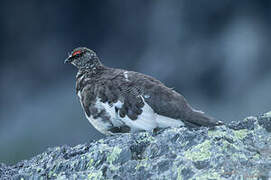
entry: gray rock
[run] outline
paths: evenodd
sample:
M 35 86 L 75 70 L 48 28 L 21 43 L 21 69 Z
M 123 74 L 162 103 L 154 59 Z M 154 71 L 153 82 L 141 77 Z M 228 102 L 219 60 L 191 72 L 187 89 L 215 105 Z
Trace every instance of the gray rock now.
M 108 137 L 92 143 L 79 145 L 72 147 L 65 146 L 50 148 L 43 153 L 36 156 L 31 159 L 20 162 L 13 166 L 7 166 L 0 163 L 0 179 L 66 179 L 113 179 L 117 180 L 136 179 L 271 179 L 271 112 L 258 117 L 249 117 L 240 122 L 233 122 L 226 126 L 217 127 L 213 129 L 203 128 L 196 129 L 178 128 L 168 128 L 157 133 L 145 132 L 134 134 L 124 134 Z

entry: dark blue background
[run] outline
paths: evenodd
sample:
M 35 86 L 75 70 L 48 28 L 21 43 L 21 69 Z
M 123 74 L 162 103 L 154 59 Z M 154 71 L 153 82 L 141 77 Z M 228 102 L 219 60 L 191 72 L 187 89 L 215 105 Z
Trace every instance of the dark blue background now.
M 155 77 L 184 95 L 195 108 L 200 109 L 217 118 L 226 121 L 238 120 L 247 116 L 265 112 L 271 110 L 271 83 L 271 68 L 270 1 L 266 0 L 244 0 L 236 1 L 224 0 L 198 1 L 184 0 L 126 1 L 122 0 L 100 1 L 69 1 L 65 0 L 53 1 L 36 1 L 2 0 L 0 8 L 0 84 L 1 88 L 0 105 L 0 162 L 11 164 L 34 155 L 43 151 L 48 147 L 65 144 L 74 145 L 103 137 L 86 120 L 75 93 L 75 77 L 77 70 L 73 67 L 62 63 L 72 49 L 79 46 L 86 46 L 96 51 L 105 65 L 115 67 L 138 71 Z

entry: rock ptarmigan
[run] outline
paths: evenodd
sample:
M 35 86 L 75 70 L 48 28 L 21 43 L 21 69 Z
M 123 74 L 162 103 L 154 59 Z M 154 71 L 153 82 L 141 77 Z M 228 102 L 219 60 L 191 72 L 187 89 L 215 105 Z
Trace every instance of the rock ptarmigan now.
M 149 131 L 161 128 L 185 126 L 192 127 L 206 126 L 211 127 L 223 124 L 222 122 L 206 115 L 202 112 L 194 109 L 189 105 L 183 96 L 170 88 L 166 87 L 163 83 L 149 76 L 136 72 L 106 67 L 102 64 L 94 51 L 84 47 L 80 47 L 73 50 L 71 54 L 65 61 L 65 63 L 70 63 L 79 69 L 76 78 L 76 91 L 87 119 L 97 130 L 104 134 L 109 135 L 117 133 L 123 133 L 143 131 Z

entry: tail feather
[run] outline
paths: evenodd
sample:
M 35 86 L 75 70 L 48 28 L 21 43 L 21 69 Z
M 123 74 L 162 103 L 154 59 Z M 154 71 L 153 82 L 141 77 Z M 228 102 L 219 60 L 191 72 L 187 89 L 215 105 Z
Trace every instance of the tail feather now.
M 195 111 L 195 110 L 191 112 L 191 114 L 188 119 L 185 120 L 188 121 L 188 122 L 197 126 L 204 126 L 211 127 L 223 125 L 223 122 L 219 121 L 218 121 L 215 119 L 211 117 L 206 115 L 203 112 L 199 111 Z

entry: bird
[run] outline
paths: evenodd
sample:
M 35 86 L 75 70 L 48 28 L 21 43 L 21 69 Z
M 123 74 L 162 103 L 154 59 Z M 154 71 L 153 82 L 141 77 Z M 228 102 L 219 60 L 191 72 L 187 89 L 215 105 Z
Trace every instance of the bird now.
M 166 87 L 162 82 L 150 76 L 137 72 L 108 67 L 103 65 L 96 53 L 92 50 L 85 47 L 77 47 L 68 56 L 64 63 L 71 64 L 78 68 L 78 72 L 76 76 L 76 93 L 79 98 L 81 105 L 88 120 L 100 133 L 107 135 L 111 135 L 123 133 L 134 133 L 144 131 L 156 131 L 154 130 L 175 127 L 187 127 L 194 128 L 203 126 L 208 127 L 214 127 L 224 124 L 212 117 L 208 116 L 203 112 L 193 108 L 182 95 L 171 88 Z

